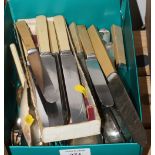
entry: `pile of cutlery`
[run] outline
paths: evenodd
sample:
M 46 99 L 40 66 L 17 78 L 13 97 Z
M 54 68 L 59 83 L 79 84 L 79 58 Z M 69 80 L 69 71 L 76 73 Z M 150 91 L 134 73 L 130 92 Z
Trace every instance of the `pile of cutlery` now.
M 126 90 L 126 89 L 116 70 L 120 66 L 127 66 L 123 41 L 123 37 L 121 27 L 114 25 L 111 26 L 112 43 L 110 37 L 110 32 L 105 29 L 98 31 L 96 27 L 93 25 L 88 28 L 83 25 L 78 25 L 74 22 L 68 26 L 63 16 L 55 16 L 49 21 L 45 16 L 41 15 L 36 17 L 36 30 L 35 32 L 36 36 L 35 40 L 29 27 L 25 20 L 17 21 L 15 24 L 15 28 L 21 40 L 26 60 L 26 68 L 24 71 L 14 44 L 10 45 L 10 47 L 18 72 L 22 87 L 28 95 L 28 112 L 32 117 L 27 117 L 30 124 L 31 135 L 24 134 L 26 141 L 29 141 L 31 136 L 31 145 L 47 145 L 40 142 L 40 124 L 36 121 L 39 117 L 45 127 L 60 126 L 85 122 L 95 120 L 95 110 L 87 94 L 87 90 L 83 84 L 79 70 L 79 64 L 87 82 L 101 118 L 102 123 L 101 134 L 92 136 L 79 138 L 66 141 L 61 141 L 59 145 L 75 145 L 88 144 L 111 143 L 121 143 L 134 141 L 143 146 L 146 144 L 146 134 L 132 101 Z M 32 89 L 35 90 L 36 94 L 33 98 Z M 34 105 L 32 101 L 35 97 L 36 105 Z M 31 85 L 32 80 L 34 83 L 34 89 Z M 57 145 L 54 143 L 50 143 L 49 145 Z M 25 76 L 29 74 L 29 79 Z M 21 133 L 21 126 L 20 128 L 20 135 Z

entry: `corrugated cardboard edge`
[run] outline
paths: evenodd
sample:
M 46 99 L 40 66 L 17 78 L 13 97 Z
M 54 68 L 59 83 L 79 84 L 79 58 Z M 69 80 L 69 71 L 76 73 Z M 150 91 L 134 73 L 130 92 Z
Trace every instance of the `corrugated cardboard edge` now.
M 40 118 L 37 120 L 41 123 L 38 124 L 42 124 L 42 130 L 41 128 L 42 134 L 42 141 L 45 143 L 57 141 L 66 140 L 71 139 L 80 138 L 84 137 L 97 135 L 101 133 L 100 128 L 101 130 L 101 120 L 97 109 L 92 95 L 85 77 L 79 62 L 75 53 L 74 49 L 72 49 L 77 62 L 82 84 L 84 85 L 87 90 L 88 96 L 88 100 L 94 108 L 95 116 L 96 119 L 92 121 L 90 121 L 74 124 L 70 124 L 61 126 L 49 127 L 43 127 L 43 125 Z M 34 18 L 32 19 L 19 19 L 21 20 L 25 20 L 30 28 L 32 34 L 35 35 L 36 35 L 35 28 L 35 24 L 36 22 Z M 53 17 L 50 17 L 46 19 L 49 20 L 53 21 Z M 80 132 L 75 132 L 78 131 Z

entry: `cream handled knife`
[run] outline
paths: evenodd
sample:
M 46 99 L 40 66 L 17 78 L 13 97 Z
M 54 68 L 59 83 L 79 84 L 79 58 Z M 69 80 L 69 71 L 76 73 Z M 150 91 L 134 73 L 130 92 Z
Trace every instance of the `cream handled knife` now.
M 71 115 L 72 123 L 76 123 L 85 121 L 87 120 L 86 115 L 86 111 L 82 94 L 81 94 L 75 90 L 75 86 L 79 84 L 80 84 L 79 74 L 78 73 L 76 61 L 73 55 L 72 54 L 69 44 L 69 42 L 66 29 L 66 25 L 65 20 L 63 16 L 58 16 L 54 17 L 54 23 L 58 40 L 60 52 L 61 61 L 63 72 L 64 78 L 67 94 L 68 101 Z
M 78 30 L 80 39 L 81 40 L 84 51 L 87 57 L 86 62 L 87 68 L 90 75 L 91 79 L 96 91 L 98 97 L 102 105 L 102 106 L 106 107 L 110 107 L 114 105 L 113 99 L 111 95 L 110 91 L 107 85 L 105 78 L 98 62 L 95 55 L 94 50 L 91 43 L 90 39 L 85 26 L 81 25 L 82 26 L 78 26 Z
M 69 121 L 69 110 L 68 105 L 67 94 L 66 92 L 64 80 L 63 73 L 61 65 L 61 61 L 59 53 L 58 42 L 55 29 L 54 22 L 52 21 L 48 21 L 48 29 L 50 41 L 50 46 L 53 57 L 55 58 L 57 71 L 59 86 L 60 96 L 61 96 L 62 112 L 64 120 L 64 122 L 66 125 Z
M 59 85 L 57 72 L 56 63 L 55 57 L 52 54 L 50 49 L 50 45 L 48 31 L 48 25 L 47 20 L 45 16 L 41 15 L 36 17 L 36 31 L 38 42 L 41 60 L 43 65 L 46 69 L 47 73 L 45 74 L 44 74 L 45 80 L 47 79 L 49 82 L 52 81 L 54 88 L 56 91 L 57 97 L 58 97 L 55 103 L 51 104 L 47 103 L 45 103 L 45 109 L 48 115 L 50 126 L 57 125 L 63 125 L 64 123 L 62 104 L 60 96 Z M 48 95 L 52 97 L 52 93 L 50 90 Z M 47 86 L 51 84 L 51 83 L 48 84 Z M 45 76 L 47 76 L 46 78 Z M 48 79 L 49 77 L 49 81 Z

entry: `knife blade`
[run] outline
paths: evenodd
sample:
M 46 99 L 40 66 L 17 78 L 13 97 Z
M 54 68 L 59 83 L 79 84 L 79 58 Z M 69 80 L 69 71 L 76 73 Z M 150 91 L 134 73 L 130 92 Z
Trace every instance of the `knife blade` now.
M 33 73 L 36 80 L 36 85 L 37 83 L 46 101 L 50 103 L 54 103 L 57 99 L 58 98 L 55 90 L 53 84 L 50 79 L 45 68 L 43 67 L 38 50 L 37 49 L 32 38 L 30 31 L 25 21 L 18 21 L 17 23 L 16 21 L 16 26 L 22 40 L 24 44 L 27 51 L 28 55 L 27 57 L 31 67 Z
M 60 96 L 59 85 L 57 71 L 56 67 L 56 63 L 55 59 L 52 55 L 50 48 L 48 32 L 48 28 L 47 21 L 46 17 L 42 15 L 36 17 L 36 31 L 38 42 L 39 47 L 40 55 L 42 62 L 43 65 L 46 69 L 48 75 L 53 84 L 54 88 L 56 91 L 58 98 L 56 102 L 52 104 L 46 103 L 45 105 L 47 114 L 48 114 L 49 121 L 49 125 L 52 126 L 59 125 L 63 125 L 65 121 L 63 115 L 62 110 L 63 112 L 62 106 L 62 102 Z
M 103 118 L 104 120 L 102 124 L 103 130 L 103 136 L 105 140 L 105 143 L 121 143 L 125 142 L 125 140 L 122 134 L 118 124 L 115 118 L 117 118 L 113 115 L 112 108 L 105 108 L 103 114 L 104 118 Z
M 85 53 L 87 57 L 86 62 L 87 68 L 93 83 L 97 94 L 100 101 L 102 105 L 102 106 L 106 107 L 110 107 L 114 105 L 113 99 L 111 95 L 110 91 L 108 87 L 104 76 L 97 60 L 89 37 L 85 26 L 83 25 L 79 26 L 78 25 L 78 30 L 80 39 Z
M 116 108 L 117 108 L 120 113 L 120 114 L 132 136 L 134 140 L 143 146 L 145 146 L 147 142 L 146 133 L 142 124 L 137 113 L 133 104 L 123 84 L 115 70 L 108 56 L 105 48 L 94 25 L 92 25 L 88 30 L 89 35 L 93 46 L 95 51 L 96 56 L 99 62 L 102 69 L 105 74 L 108 81 L 108 85 L 109 87 L 115 103 Z
M 87 119 L 86 116 L 86 112 L 84 102 L 82 95 L 78 92 L 74 90 L 74 87 L 79 84 L 80 84 L 79 74 L 78 73 L 76 61 L 73 55 L 72 54 L 69 44 L 66 28 L 66 25 L 65 20 L 63 16 L 55 16 L 54 19 L 54 23 L 58 40 L 60 50 L 61 54 L 60 53 L 62 68 L 63 68 L 63 72 L 65 83 L 67 95 L 70 111 L 72 123 L 77 123 L 88 120 Z

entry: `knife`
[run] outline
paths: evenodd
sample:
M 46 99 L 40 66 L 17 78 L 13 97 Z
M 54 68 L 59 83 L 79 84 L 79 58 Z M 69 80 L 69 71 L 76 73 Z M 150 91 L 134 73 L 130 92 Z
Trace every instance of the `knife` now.
M 145 146 L 147 142 L 146 133 L 142 124 L 140 120 L 133 104 L 123 84 L 113 66 L 112 63 L 109 58 L 104 45 L 103 44 L 95 27 L 95 26 L 92 25 L 88 30 L 89 35 L 93 46 L 95 51 L 96 56 L 105 75 L 108 81 L 108 85 L 109 87 L 115 103 L 115 105 L 118 110 L 128 129 L 131 133 L 131 135 L 135 141 L 142 145 L 143 146 Z
M 79 74 L 78 73 L 76 61 L 71 51 L 68 38 L 66 29 L 66 25 L 65 20 L 63 16 L 55 16 L 54 19 L 54 23 L 58 40 L 60 52 L 61 61 L 63 72 L 67 95 L 70 111 L 72 123 L 77 123 L 82 122 L 87 120 L 86 116 L 86 112 L 83 98 L 82 94 L 78 92 L 75 90 L 74 89 L 76 85 L 80 84 Z
M 44 127 L 48 127 L 49 125 L 48 117 L 43 106 L 41 98 L 39 95 L 39 92 L 36 85 L 35 86 L 35 81 L 33 80 L 32 73 L 31 73 L 27 57 L 28 56 L 27 51 L 24 44 L 22 40 L 20 40 L 19 35 L 17 31 L 16 26 L 15 28 L 17 37 L 18 43 L 19 41 L 19 46 L 21 51 L 21 55 L 24 63 L 23 62 L 23 66 L 25 70 L 25 74 L 27 78 L 27 82 L 29 86 L 31 91 L 32 101 L 33 105 L 36 107 L 37 111 L 40 116 L 40 121 Z
M 108 87 L 104 76 L 97 60 L 95 55 L 94 50 L 91 43 L 90 39 L 85 26 L 81 25 L 82 26 L 78 26 L 78 31 L 81 42 L 84 49 L 84 51 L 87 57 L 86 62 L 87 68 L 91 78 L 97 94 L 100 101 L 102 105 L 102 106 L 106 107 L 110 107 L 114 105 L 113 99 L 111 95 L 110 91 Z
M 48 114 L 49 121 L 49 125 L 52 126 L 59 125 L 63 125 L 65 121 L 63 115 L 62 110 L 63 112 L 62 105 L 62 104 L 60 96 L 59 85 L 57 71 L 56 67 L 56 63 L 55 59 L 52 55 L 50 48 L 48 32 L 48 27 L 46 17 L 42 15 L 36 17 L 36 32 L 39 48 L 41 60 L 43 65 L 46 69 L 48 75 L 54 86 L 54 88 L 56 91 L 58 98 L 56 102 L 52 104 L 46 103 L 45 105 L 47 114 Z M 49 93 L 51 93 L 50 91 Z
M 68 105 L 67 94 L 66 92 L 64 80 L 63 73 L 61 65 L 61 61 L 59 53 L 59 50 L 57 38 L 55 29 L 54 22 L 49 20 L 48 23 L 48 29 L 50 42 L 50 46 L 52 53 L 53 57 L 55 57 L 57 72 L 59 84 L 59 89 L 61 98 L 62 106 L 63 111 L 62 111 L 65 122 L 63 123 L 68 124 L 69 120 L 69 109 Z
M 123 39 L 122 31 L 121 27 L 116 25 L 112 25 L 111 30 L 112 34 L 112 38 L 114 47 L 114 53 L 116 61 L 116 64 L 117 66 L 122 65 L 126 65 L 125 52 L 124 48 Z

